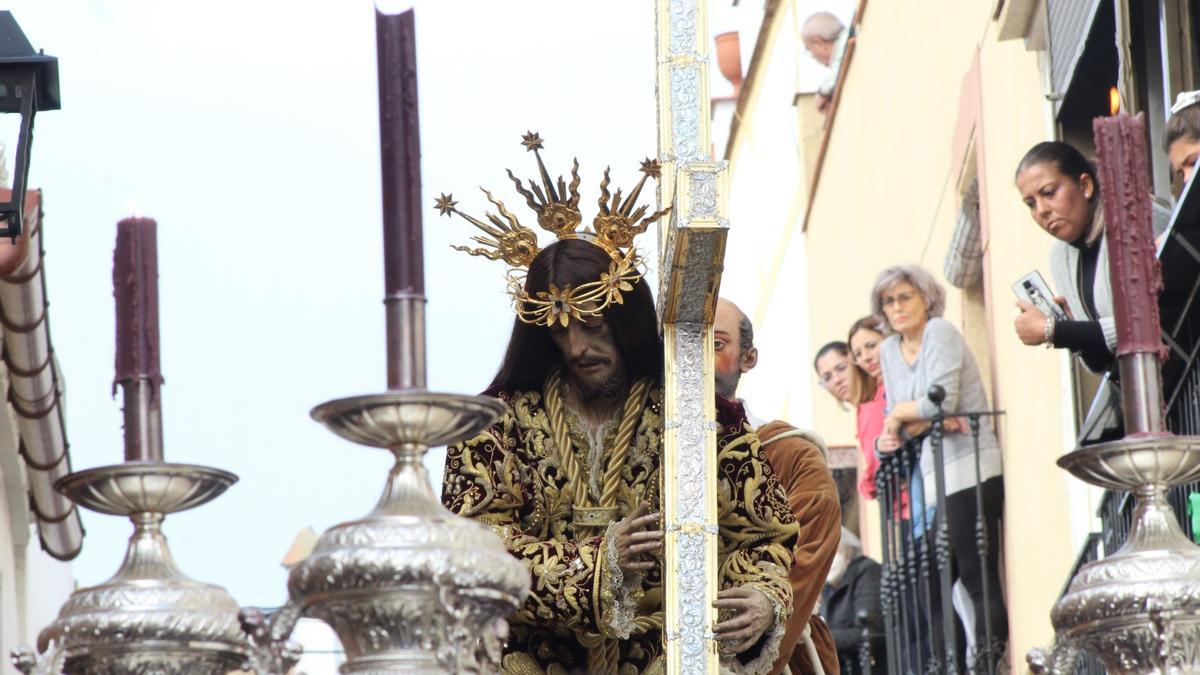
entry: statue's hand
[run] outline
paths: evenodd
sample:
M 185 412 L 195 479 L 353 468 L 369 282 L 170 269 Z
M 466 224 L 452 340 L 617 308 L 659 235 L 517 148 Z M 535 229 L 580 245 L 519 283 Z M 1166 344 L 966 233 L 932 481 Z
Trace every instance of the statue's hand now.
M 652 554 L 662 550 L 664 537 L 663 531 L 657 527 L 662 514 L 649 512 L 649 504 L 643 503 L 619 522 L 612 531 L 619 556 L 619 565 L 623 573 L 647 571 L 656 564 Z
M 738 654 L 752 647 L 775 622 L 774 606 L 769 598 L 760 590 L 752 586 L 739 586 L 720 591 L 713 605 L 716 609 L 734 609 L 734 614 L 714 627 L 715 638 L 722 643 L 722 651 L 728 654 Z

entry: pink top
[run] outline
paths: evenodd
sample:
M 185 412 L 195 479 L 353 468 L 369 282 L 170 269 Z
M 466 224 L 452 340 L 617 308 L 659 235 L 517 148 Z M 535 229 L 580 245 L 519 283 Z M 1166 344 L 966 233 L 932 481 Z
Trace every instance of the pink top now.
M 860 451 L 863 457 L 863 470 L 858 483 L 858 491 L 868 499 L 874 499 L 876 494 L 875 476 L 879 463 L 875 453 L 875 442 L 881 434 L 886 416 L 886 394 L 882 380 L 879 381 L 874 399 L 857 407 L 856 424 Z

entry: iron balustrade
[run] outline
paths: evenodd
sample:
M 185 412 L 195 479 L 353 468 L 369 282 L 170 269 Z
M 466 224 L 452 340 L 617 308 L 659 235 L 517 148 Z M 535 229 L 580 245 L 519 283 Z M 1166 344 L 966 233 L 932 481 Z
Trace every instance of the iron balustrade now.
M 989 591 L 988 532 L 982 493 L 980 435 L 984 421 L 1005 414 L 1001 411 L 976 411 L 945 413 L 940 409 L 946 393 L 936 384 L 927 393 L 940 412 L 932 420 L 928 431 L 933 468 L 933 484 L 927 485 L 920 479 L 923 438 L 907 440 L 897 452 L 882 455 L 876 477 L 877 498 L 881 509 L 883 569 L 881 579 L 881 604 L 885 629 L 887 675 L 915 675 L 925 673 L 995 672 L 1007 646 L 996 637 L 999 628 L 990 625 L 991 603 L 1004 601 L 1000 598 L 992 598 Z M 950 530 L 946 518 L 946 477 L 942 453 L 946 419 L 964 419 L 973 442 L 975 479 L 975 547 L 983 575 L 981 608 L 972 608 L 975 621 L 983 621 L 983 644 L 974 645 L 969 655 L 963 647 L 967 636 L 954 610 Z M 864 639 L 862 662 L 871 661 L 870 644 Z M 925 507 L 927 490 L 933 492 L 933 512 Z

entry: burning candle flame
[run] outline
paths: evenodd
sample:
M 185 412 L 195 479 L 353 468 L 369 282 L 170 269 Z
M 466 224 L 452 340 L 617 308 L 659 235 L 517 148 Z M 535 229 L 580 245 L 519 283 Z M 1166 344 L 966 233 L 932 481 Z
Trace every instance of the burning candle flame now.
M 1110 104 L 1110 115 L 1114 116 L 1118 114 L 1120 110 L 1120 94 L 1116 86 L 1110 88 L 1109 94 Z
M 137 202 L 130 199 L 127 204 L 127 209 L 131 216 L 135 218 L 139 218 L 143 215 L 141 210 Z

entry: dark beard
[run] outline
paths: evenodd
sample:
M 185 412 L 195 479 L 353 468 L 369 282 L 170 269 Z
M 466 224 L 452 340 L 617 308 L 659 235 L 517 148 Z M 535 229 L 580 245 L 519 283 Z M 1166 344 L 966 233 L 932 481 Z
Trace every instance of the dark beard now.
M 740 380 L 741 373 L 736 371 L 731 374 L 724 374 L 719 371 L 715 373 L 715 386 L 717 394 L 731 401 L 735 401 L 737 387 Z
M 613 400 L 623 393 L 626 387 L 626 374 L 623 364 L 618 364 L 611 375 L 599 384 L 594 385 L 576 378 L 572 371 L 567 368 L 567 378 L 570 385 L 578 392 L 580 400 L 584 402 L 599 400 Z

